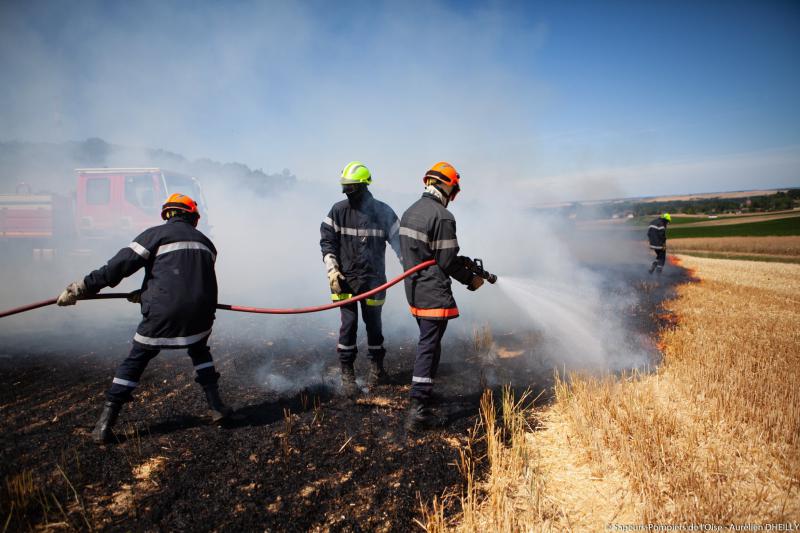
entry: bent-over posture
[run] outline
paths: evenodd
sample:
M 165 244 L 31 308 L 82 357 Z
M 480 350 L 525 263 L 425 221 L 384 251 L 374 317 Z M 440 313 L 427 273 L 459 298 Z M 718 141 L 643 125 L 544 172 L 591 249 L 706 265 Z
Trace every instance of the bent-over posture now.
M 162 208 L 164 224 L 147 229 L 100 268 L 87 275 L 83 280 L 71 283 L 58 298 L 58 306 L 74 305 L 81 298 L 98 293 L 103 288 L 116 286 L 125 278 L 144 268 L 145 274 L 141 290 L 134 293 L 130 300 L 141 304 L 142 319 L 135 333 L 129 355 L 118 367 L 110 387 L 107 391 L 102 413 L 92 433 L 92 439 L 99 443 L 108 442 L 122 405 L 129 401 L 149 361 L 158 355 L 160 350 L 186 348 L 194 366 L 196 381 L 202 386 L 214 421 L 218 422 L 232 414 L 220 398 L 217 383 L 219 379 L 207 343 L 215 317 L 218 290 L 214 266 L 217 252 L 212 242 L 195 227 L 200 217 L 196 202 L 187 196 L 177 193 L 170 196 Z

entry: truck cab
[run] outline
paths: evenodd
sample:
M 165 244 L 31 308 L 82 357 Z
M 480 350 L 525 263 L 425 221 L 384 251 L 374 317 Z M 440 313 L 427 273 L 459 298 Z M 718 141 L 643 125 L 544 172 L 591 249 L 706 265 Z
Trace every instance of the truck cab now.
M 91 239 L 100 238 L 129 238 L 147 228 L 161 223 L 160 213 L 161 205 L 169 195 L 178 192 L 189 195 L 198 202 L 201 215 L 201 230 L 208 231 L 205 200 L 198 181 L 193 177 L 157 168 L 76 168 L 78 178 L 75 203 L 76 230 L 79 237 Z

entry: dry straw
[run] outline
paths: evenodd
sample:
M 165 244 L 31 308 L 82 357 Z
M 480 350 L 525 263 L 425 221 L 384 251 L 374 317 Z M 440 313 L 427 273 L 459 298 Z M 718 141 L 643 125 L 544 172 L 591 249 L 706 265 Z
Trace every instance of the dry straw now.
M 677 299 L 667 304 L 679 322 L 661 335 L 665 361 L 657 374 L 616 377 L 571 376 L 556 381 L 556 402 L 540 413 L 527 409 L 506 390 L 502 399 L 502 422 L 498 422 L 490 393 L 481 402 L 481 419 L 486 441 L 487 479 L 477 482 L 470 449 L 460 455 L 466 482 L 460 498 L 463 511 L 458 517 L 446 521 L 440 501 L 426 509 L 421 525 L 430 531 L 498 531 L 601 530 L 614 523 L 700 523 L 731 524 L 788 522 L 800 518 L 800 294 L 800 265 L 692 258 L 682 258 L 687 267 L 694 269 L 703 282 L 682 286 Z M 532 431 L 527 421 L 537 419 L 541 428 Z

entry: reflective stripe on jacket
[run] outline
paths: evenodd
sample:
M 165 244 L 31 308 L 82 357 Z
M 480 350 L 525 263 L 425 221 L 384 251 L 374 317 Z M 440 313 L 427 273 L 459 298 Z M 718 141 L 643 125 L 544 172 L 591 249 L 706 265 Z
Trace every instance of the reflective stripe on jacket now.
M 651 249 L 663 249 L 666 244 L 666 235 L 667 221 L 660 217 L 650 222 L 647 235 Z
M 399 224 L 397 216 L 388 205 L 375 199 L 369 191 L 365 190 L 361 195 L 352 200 L 348 198 L 334 204 L 320 227 L 320 246 L 323 258 L 331 253 L 336 259 L 341 272 L 346 278 L 341 282 L 343 294 L 332 294 L 333 301 L 350 298 L 386 283 L 385 266 L 385 253 L 387 241 L 400 257 Z M 385 299 L 385 292 L 380 292 L 367 301 L 367 305 L 382 305 Z
M 137 329 L 134 340 L 145 345 L 162 348 L 177 348 L 189 346 L 210 335 L 215 315 L 218 291 L 214 265 L 217 252 L 212 242 L 202 233 L 180 217 L 174 217 L 164 224 L 144 230 L 128 247 L 122 249 L 102 267 L 90 273 L 84 280 L 88 293 L 93 294 L 106 287 L 113 287 L 144 266 L 145 270 L 141 296 L 141 309 L 143 318 Z
M 473 276 L 465 267 L 463 260 L 458 254 L 459 250 L 455 219 L 436 197 L 428 193 L 424 193 L 421 198 L 405 211 L 401 219 L 400 226 L 400 238 L 404 269 L 407 270 L 427 260 L 435 259 L 437 264 L 422 270 L 405 279 L 405 290 L 411 313 L 418 318 L 445 320 L 457 317 L 459 313 L 451 288 L 451 276 L 464 285 L 468 284 Z

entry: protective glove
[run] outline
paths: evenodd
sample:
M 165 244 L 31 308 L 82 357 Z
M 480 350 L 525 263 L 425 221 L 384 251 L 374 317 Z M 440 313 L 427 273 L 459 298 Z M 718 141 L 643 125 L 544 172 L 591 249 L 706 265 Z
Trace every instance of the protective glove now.
M 342 293 L 340 281 L 345 279 L 344 275 L 340 272 L 338 263 L 336 259 L 332 254 L 328 254 L 323 258 L 327 268 L 327 274 L 330 288 L 334 294 L 338 294 Z
M 141 289 L 132 292 L 128 294 L 127 299 L 129 302 L 138 304 L 141 303 L 141 295 L 142 291 Z
M 81 299 L 86 293 L 86 287 L 84 281 L 80 280 L 69 284 L 59 296 L 57 300 L 57 305 L 62 306 L 66 306 L 75 305 L 78 299 Z
M 328 271 L 328 275 L 329 285 L 334 294 L 339 294 L 343 292 L 341 287 L 340 280 L 344 280 L 345 278 L 341 272 L 337 269 L 333 269 L 335 270 Z
M 484 284 L 484 280 L 482 277 L 478 276 L 474 276 L 470 282 L 467 288 L 471 291 L 475 291 L 479 288 Z

